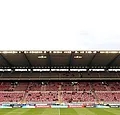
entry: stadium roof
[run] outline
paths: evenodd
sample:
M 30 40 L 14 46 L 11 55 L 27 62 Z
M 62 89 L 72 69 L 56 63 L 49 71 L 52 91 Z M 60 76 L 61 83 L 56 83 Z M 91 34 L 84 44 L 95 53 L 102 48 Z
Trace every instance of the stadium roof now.
M 74 69 L 87 68 L 85 69 L 94 68 L 98 69 L 100 68 L 104 69 L 113 68 L 119 69 L 120 67 L 120 51 L 104 51 L 106 50 L 99 51 L 85 51 L 79 50 L 81 51 L 69 51 L 65 50 L 63 51 L 54 50 L 50 51 L 39 50 L 23 51 L 12 51 L 8 50 L 10 51 L 0 51 L 0 68 L 40 68 L 44 69 L 51 68 L 49 69 L 56 68 L 54 69 L 61 68 L 65 68 Z

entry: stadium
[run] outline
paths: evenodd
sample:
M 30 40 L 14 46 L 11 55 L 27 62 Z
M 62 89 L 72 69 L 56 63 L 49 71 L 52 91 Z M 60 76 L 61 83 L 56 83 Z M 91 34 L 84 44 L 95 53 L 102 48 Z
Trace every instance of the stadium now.
M 62 51 L 58 50 L 30 50 L 18 51 L 8 50 L 6 51 L 0 51 L 0 115 L 7 114 L 11 115 L 15 114 L 26 115 L 30 114 L 37 115 L 75 115 L 115 115 L 113 114 L 119 115 L 120 111 L 119 106 L 120 108 L 120 51 L 106 50 L 108 51 L 102 50 L 101 51 L 95 50 L 92 51 L 88 50 L 75 50 L 77 51 L 65 50 Z
M 120 115 L 120 16 L 118 15 L 120 10 L 119 0 L 0 0 L 0 115 Z

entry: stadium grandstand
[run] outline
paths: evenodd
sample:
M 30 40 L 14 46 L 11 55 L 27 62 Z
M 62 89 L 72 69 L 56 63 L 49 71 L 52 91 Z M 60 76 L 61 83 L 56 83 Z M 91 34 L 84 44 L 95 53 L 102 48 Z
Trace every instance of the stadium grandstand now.
M 0 104 L 7 103 L 48 103 L 46 104 L 55 103 L 85 103 L 119 103 L 120 101 L 120 51 L 103 51 L 105 50 L 99 51 L 56 51 L 58 50 L 52 51 L 39 51 L 33 50 L 35 51 L 0 51 Z

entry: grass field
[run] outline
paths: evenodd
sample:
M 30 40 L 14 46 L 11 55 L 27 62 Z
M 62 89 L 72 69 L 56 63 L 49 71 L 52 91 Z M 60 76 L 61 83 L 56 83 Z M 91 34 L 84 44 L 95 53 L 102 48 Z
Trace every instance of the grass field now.
M 78 108 L 62 109 L 50 109 L 52 108 L 48 109 L 49 108 L 45 109 L 45 108 L 40 109 L 42 108 L 38 109 L 40 108 L 32 109 L 27 109 L 17 108 L 13 108 L 11 109 L 0 109 L 0 115 L 120 115 L 120 108 L 109 108 L 105 109 L 101 108 L 103 109 L 97 108 L 99 109 L 95 108 Z

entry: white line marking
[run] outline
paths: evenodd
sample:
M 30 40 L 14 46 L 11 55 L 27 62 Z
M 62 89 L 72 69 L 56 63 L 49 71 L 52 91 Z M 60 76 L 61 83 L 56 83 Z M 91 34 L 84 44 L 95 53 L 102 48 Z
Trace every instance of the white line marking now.
M 60 115 L 60 107 L 58 110 L 58 115 Z

